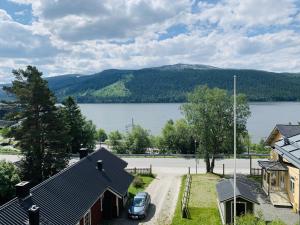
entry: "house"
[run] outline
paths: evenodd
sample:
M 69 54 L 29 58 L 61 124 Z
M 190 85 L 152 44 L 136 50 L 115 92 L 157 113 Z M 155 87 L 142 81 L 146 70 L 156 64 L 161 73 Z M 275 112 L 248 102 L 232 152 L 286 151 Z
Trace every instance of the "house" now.
M 275 206 L 292 207 L 295 211 L 300 212 L 299 199 L 300 198 L 299 191 L 299 183 L 300 175 L 299 171 L 300 167 L 300 125 L 277 125 L 275 127 L 266 141 L 266 143 L 270 149 L 270 160 L 258 162 L 262 169 L 262 181 L 261 185 L 266 194 L 270 197 L 271 203 Z
M 103 148 L 88 155 L 87 150 L 83 149 L 80 152 L 80 160 L 57 174 L 34 187 L 30 189 L 30 182 L 22 182 L 16 185 L 16 193 L 17 197 L 0 207 L 0 225 L 92 225 L 99 225 L 104 218 L 108 219 L 119 216 L 121 209 L 125 206 L 128 196 L 128 188 L 134 178 L 124 170 L 128 163 Z
M 227 179 L 219 182 L 216 186 L 218 197 L 217 202 L 218 200 L 218 205 L 221 218 L 223 224 L 229 224 L 233 223 L 234 215 L 234 206 L 233 208 L 234 200 L 234 192 L 233 188 L 234 186 L 233 179 Z M 251 192 L 248 186 L 242 183 L 241 181 L 237 180 L 236 183 L 236 215 L 239 216 L 244 215 L 247 213 L 253 213 L 255 204 L 259 204 L 255 196 Z

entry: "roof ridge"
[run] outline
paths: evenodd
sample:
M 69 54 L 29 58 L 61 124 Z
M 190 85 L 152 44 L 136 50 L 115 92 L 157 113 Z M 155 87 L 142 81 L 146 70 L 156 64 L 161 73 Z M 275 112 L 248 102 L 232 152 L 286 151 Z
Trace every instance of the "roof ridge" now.
M 31 190 L 35 190 L 49 182 L 58 176 L 72 168 L 77 165 L 81 162 L 82 162 L 90 157 L 99 151 L 104 149 L 106 148 L 99 148 L 98 150 L 94 151 L 93 152 L 82 159 L 80 159 L 76 162 L 73 164 L 69 166 L 68 166 L 54 175 L 48 178 L 35 186 L 30 189 Z

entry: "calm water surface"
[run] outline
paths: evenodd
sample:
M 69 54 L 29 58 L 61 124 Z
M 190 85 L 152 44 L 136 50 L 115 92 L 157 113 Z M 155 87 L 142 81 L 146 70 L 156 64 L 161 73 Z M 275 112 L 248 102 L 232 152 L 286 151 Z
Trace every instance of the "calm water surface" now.
M 98 128 L 102 128 L 109 132 L 114 130 L 118 130 L 123 132 L 130 128 L 133 119 L 133 124 L 139 124 L 150 131 L 154 135 L 160 134 L 162 128 L 167 120 L 171 119 L 175 120 L 183 117 L 180 110 L 180 104 L 174 103 L 162 104 L 80 104 L 81 111 L 86 117 L 94 122 Z M 290 122 L 293 123 L 300 121 L 300 102 L 269 102 L 267 103 L 250 103 L 251 116 L 248 121 L 247 127 L 249 132 L 252 137 L 253 141 L 257 142 L 262 138 L 266 138 L 274 127 L 276 123 L 280 123 L 285 124 Z

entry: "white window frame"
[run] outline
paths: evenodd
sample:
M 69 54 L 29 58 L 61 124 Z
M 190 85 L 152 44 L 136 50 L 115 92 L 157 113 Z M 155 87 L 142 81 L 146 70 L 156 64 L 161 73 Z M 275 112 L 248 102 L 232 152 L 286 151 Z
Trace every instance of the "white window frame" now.
M 84 214 L 83 221 L 83 225 L 91 225 L 91 210 L 89 210 Z M 87 214 L 89 217 L 87 224 L 86 222 L 86 218 Z

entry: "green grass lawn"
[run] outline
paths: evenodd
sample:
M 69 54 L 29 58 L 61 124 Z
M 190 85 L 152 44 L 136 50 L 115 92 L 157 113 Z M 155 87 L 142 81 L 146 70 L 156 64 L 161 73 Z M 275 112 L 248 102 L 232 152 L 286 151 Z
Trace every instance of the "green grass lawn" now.
M 131 198 L 139 192 L 144 191 L 147 186 L 155 179 L 155 176 L 138 175 L 137 176 L 141 177 L 144 183 L 143 187 L 137 188 L 132 185 L 134 184 L 131 184 L 128 191 L 129 193 L 129 197 Z
M 185 186 L 185 181 L 186 177 L 184 176 L 182 179 L 182 183 L 176 208 L 174 217 L 173 218 L 172 225 L 222 225 L 217 205 L 216 184 L 220 178 L 219 176 L 212 174 L 203 174 L 199 175 L 192 175 L 192 181 L 190 198 L 189 207 L 191 218 L 189 219 L 185 219 L 181 218 L 181 200 Z

